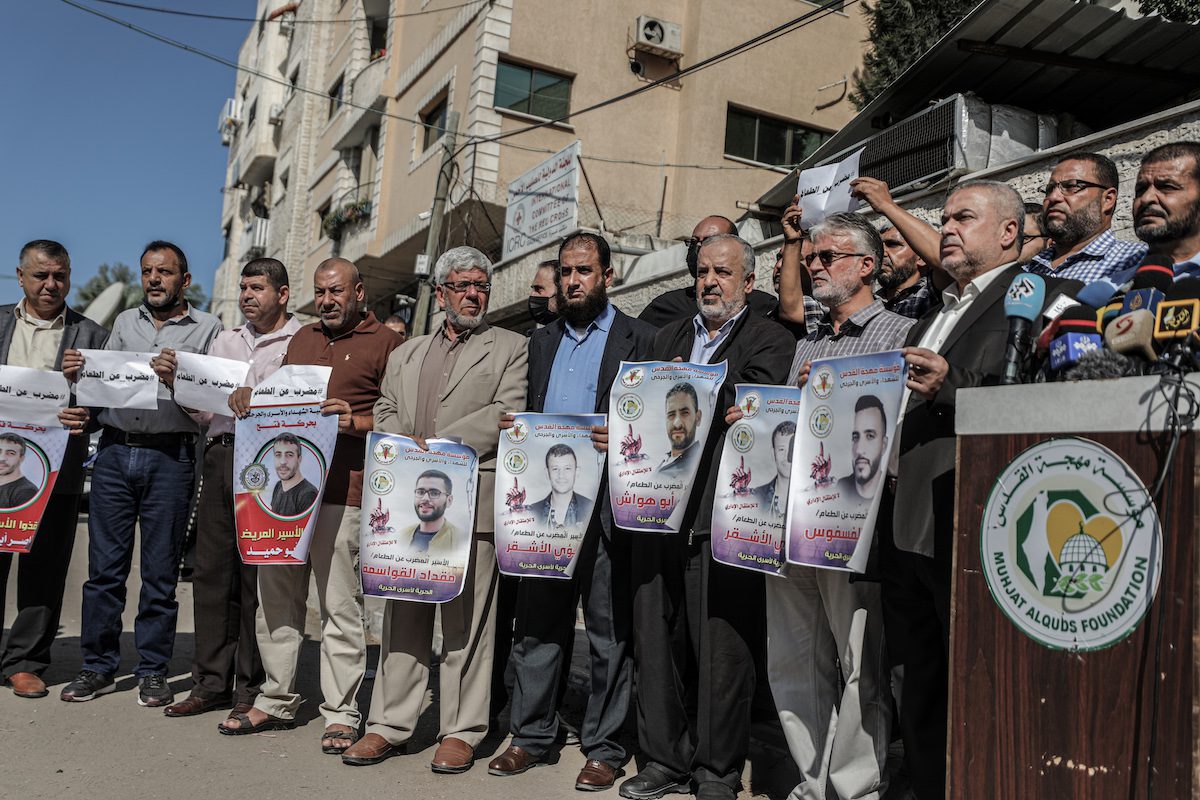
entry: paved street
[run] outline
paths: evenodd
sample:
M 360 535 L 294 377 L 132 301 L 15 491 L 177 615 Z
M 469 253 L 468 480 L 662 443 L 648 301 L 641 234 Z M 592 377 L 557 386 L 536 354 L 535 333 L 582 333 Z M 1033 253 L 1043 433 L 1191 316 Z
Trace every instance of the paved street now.
M 60 633 L 54 649 L 54 663 L 46 676 L 52 695 L 40 700 L 17 699 L 6 687 L 0 691 L 0 786 L 4 797 L 25 800 L 82 796 L 99 800 L 110 798 L 281 798 L 294 796 L 351 798 L 392 796 L 402 786 L 406 796 L 430 798 L 559 798 L 575 796 L 574 778 L 584 761 L 577 747 L 564 747 L 559 763 L 509 778 L 488 776 L 485 763 L 505 746 L 507 737 L 496 733 L 485 741 L 474 769 L 460 776 L 433 775 L 427 765 L 436 746 L 437 710 L 427 706 L 407 755 L 373 767 L 352 768 L 319 751 L 319 738 L 323 727 L 318 711 L 316 619 L 310 603 L 309 634 L 302 655 L 299 690 L 307 698 L 295 730 L 238 737 L 220 736 L 215 729 L 223 714 L 216 712 L 192 718 L 168 719 L 158 710 L 138 707 L 132 669 L 135 657 L 132 630 L 137 594 L 137 555 L 125 615 L 124 658 L 116 692 L 86 703 L 71 704 L 58 701 L 58 690 L 79 671 L 80 592 L 86 573 L 86 522 L 80 522 Z M 777 745 L 763 744 L 773 738 L 770 729 L 762 725 L 746 780 L 757 767 L 758 780 L 741 795 L 783 797 L 794 780 L 790 761 Z M 169 680 L 178 697 L 189 691 L 193 640 L 191 584 L 181 583 L 179 630 Z M 586 643 L 580 630 L 566 716 L 577 719 L 581 711 L 580 681 L 584 678 Z M 11 620 L 16 582 L 14 569 L 6 602 Z M 359 697 L 364 709 L 369 702 L 371 681 L 366 681 Z M 436 700 L 435 681 L 426 702 Z M 372 647 L 370 657 L 373 665 L 378 647 Z M 616 799 L 615 789 L 601 796 Z

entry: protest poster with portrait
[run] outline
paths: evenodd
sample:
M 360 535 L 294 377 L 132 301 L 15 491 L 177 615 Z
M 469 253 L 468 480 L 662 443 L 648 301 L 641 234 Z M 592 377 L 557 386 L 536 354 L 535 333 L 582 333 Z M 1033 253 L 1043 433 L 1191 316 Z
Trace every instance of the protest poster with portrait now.
M 783 552 L 784 530 L 802 391 L 799 387 L 737 384 L 735 401 L 742 411 L 742 417 L 727 433 L 717 478 L 711 528 L 711 548 L 714 561 L 778 576 L 786 563 Z
M 707 365 L 684 362 L 622 362 L 611 391 L 609 422 L 609 485 L 615 525 L 631 530 L 645 532 L 678 532 L 714 415 L 722 412 L 714 408 L 726 373 L 726 363 Z
M 58 411 L 68 405 L 70 393 L 68 384 L 61 372 L 4 365 L 0 367 L 0 449 L 0 552 L 19 553 L 29 552 L 54 487 L 70 434 L 57 421 Z
M 449 439 L 428 439 L 424 450 L 409 436 L 372 431 L 367 437 L 363 487 L 360 550 L 360 569 L 364 594 L 394 600 L 440 603 L 452 600 L 463 591 L 466 571 L 472 554 L 478 479 L 478 457 L 474 448 Z
M 604 454 L 596 450 L 591 440 L 591 426 L 604 426 L 606 417 L 601 414 L 576 415 L 524 413 L 515 415 L 513 427 L 501 433 L 498 453 L 495 500 L 495 534 L 497 561 L 501 572 L 508 575 L 567 579 L 572 576 L 598 494 L 603 473 Z
M 320 405 L 325 398 L 331 368 L 312 365 L 285 365 L 253 389 L 249 415 L 235 421 L 234 468 L 234 498 L 238 549 L 244 564 L 264 565 L 305 563 L 323 492 L 327 470 L 334 453 L 338 431 L 337 416 L 321 414 Z
M 804 565 L 857 572 L 865 571 L 889 460 L 908 369 L 900 350 L 814 361 L 802 397 L 792 469 L 791 490 L 787 520 L 787 562 Z

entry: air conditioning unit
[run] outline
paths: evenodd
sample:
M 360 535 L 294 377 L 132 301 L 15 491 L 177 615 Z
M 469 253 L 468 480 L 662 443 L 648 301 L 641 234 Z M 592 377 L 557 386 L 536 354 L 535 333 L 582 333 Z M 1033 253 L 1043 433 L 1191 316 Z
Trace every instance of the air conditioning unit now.
M 681 24 L 643 15 L 638 17 L 635 24 L 635 34 L 634 49 L 674 60 L 683 57 Z
M 218 129 L 223 145 L 228 146 L 232 141 L 235 132 L 242 122 L 242 101 L 237 98 L 230 98 L 225 101 L 219 116 Z
M 278 125 L 282 123 L 284 111 L 284 103 L 276 103 L 271 105 L 269 112 L 269 123 L 273 125 Z

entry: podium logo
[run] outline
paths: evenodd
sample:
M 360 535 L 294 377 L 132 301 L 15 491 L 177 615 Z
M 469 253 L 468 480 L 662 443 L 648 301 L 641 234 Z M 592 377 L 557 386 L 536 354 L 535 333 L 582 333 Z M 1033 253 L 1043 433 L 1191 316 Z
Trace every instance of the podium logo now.
M 984 509 L 981 536 L 982 566 L 991 594 L 1003 612 L 1022 632 L 1047 648 L 1075 651 L 1100 650 L 1121 641 L 1137 627 L 1155 597 L 1161 572 L 1161 529 L 1145 484 L 1118 455 L 1098 443 L 1076 437 L 1044 441 L 1024 451 L 1000 472 Z

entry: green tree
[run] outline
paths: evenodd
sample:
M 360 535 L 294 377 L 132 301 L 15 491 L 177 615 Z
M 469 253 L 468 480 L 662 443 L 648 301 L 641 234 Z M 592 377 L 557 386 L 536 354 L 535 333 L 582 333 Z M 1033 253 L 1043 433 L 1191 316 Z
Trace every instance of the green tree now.
M 864 12 L 868 15 L 869 37 L 869 50 L 865 53 L 863 69 L 854 73 L 854 90 L 850 95 L 851 101 L 859 111 L 926 52 L 977 4 L 977 0 L 879 0 L 871 4 L 864 3 Z M 1175 0 L 1184 4 L 1190 0 Z
M 1139 9 L 1143 15 L 1148 15 L 1154 13 L 1158 13 L 1165 19 L 1176 22 L 1195 23 L 1200 22 L 1200 5 L 1194 0 L 1139 0 Z
M 74 306 L 81 310 L 85 308 L 105 289 L 113 283 L 121 282 L 126 285 L 123 300 L 123 310 L 135 307 L 143 301 L 143 295 L 140 279 L 129 266 L 121 262 L 115 262 L 111 265 L 104 263 L 99 266 L 95 275 L 76 289 Z M 189 304 L 201 310 L 207 307 L 208 299 L 200 284 L 193 283 L 184 294 Z

